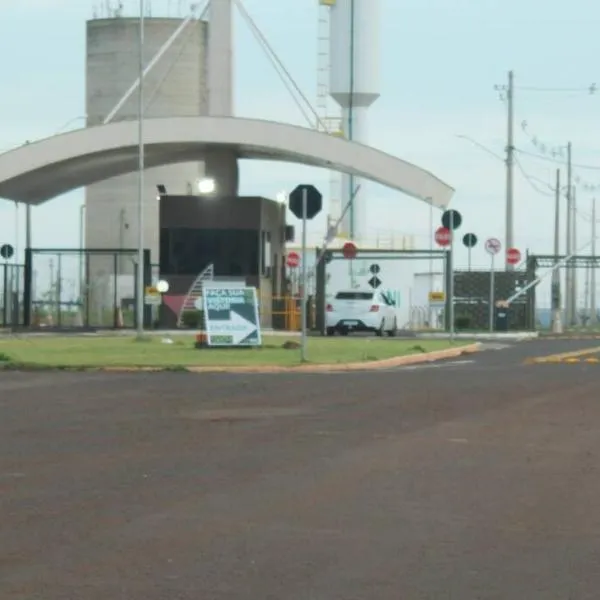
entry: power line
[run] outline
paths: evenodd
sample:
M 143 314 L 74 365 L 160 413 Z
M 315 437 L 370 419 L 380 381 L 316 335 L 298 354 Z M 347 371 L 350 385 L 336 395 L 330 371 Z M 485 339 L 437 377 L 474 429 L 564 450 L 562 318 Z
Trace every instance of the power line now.
M 555 198 L 555 188 L 546 181 L 527 172 L 521 162 L 515 156 L 514 162 L 522 176 L 533 191 L 542 196 Z M 500 161 L 505 162 L 504 158 L 489 148 L 469 136 L 457 134 L 455 137 L 468 141 L 496 159 Z M 587 222 L 591 221 L 591 215 L 578 208 L 575 208 L 575 213 L 583 220 Z M 563 186 L 561 190 L 566 197 L 567 186 Z M 600 218 L 596 221 L 600 224 Z
M 555 145 L 546 143 L 538 136 L 530 133 L 527 120 L 521 121 L 521 128 L 523 132 L 527 137 L 532 145 L 541 152 L 541 154 L 527 153 L 527 151 L 520 151 L 522 154 L 531 155 L 537 158 L 544 159 L 559 164 L 564 164 L 566 159 L 565 152 L 568 148 L 564 145 Z M 584 191 L 593 192 L 600 190 L 600 184 L 587 181 L 577 174 L 573 179 L 577 185 L 580 185 Z M 591 165 L 585 165 L 573 164 L 570 166 L 580 169 L 585 169 L 589 170 L 600 171 L 600 167 Z M 544 156 L 548 152 L 551 156 Z
M 554 194 L 549 191 L 553 189 L 547 182 L 528 173 L 518 159 L 514 156 L 514 160 L 521 174 L 533 190 L 537 193 L 541 195 L 554 197 Z M 480 149 L 501 162 L 505 162 L 505 158 L 481 143 L 467 135 L 457 135 L 455 137 L 468 141 Z M 538 185 L 548 186 L 548 191 L 539 188 Z
M 588 85 L 579 87 L 560 87 L 526 86 L 513 85 L 514 90 L 537 93 L 558 93 L 575 94 L 596 95 L 598 88 L 597 84 L 595 82 Z M 504 84 L 497 84 L 492 87 L 498 94 L 500 100 L 504 102 L 508 100 L 508 85 Z
M 519 148 L 515 148 L 515 151 L 521 154 L 547 162 L 555 164 L 564 164 L 566 159 L 561 160 L 560 158 L 546 156 Z M 573 167 L 581 169 L 596 171 L 600 171 L 600 166 L 596 166 L 587 164 L 577 163 L 573 163 Z
M 551 93 L 585 93 L 589 95 L 594 95 L 598 91 L 596 83 L 592 83 L 586 87 L 566 88 L 538 87 L 534 86 L 516 86 L 516 89 L 524 91 L 534 92 Z
M 479 142 L 469 136 L 461 134 L 456 134 L 455 137 L 466 140 L 476 146 L 496 159 L 504 162 L 505 158 Z
M 538 187 L 537 183 L 545 184 L 548 186 L 549 190 L 552 189 L 550 185 L 535 177 L 526 172 L 520 161 L 515 157 L 514 160 L 520 172 L 532 189 L 539 194 L 550 197 L 554 197 L 554 194 L 552 192 L 543 190 Z

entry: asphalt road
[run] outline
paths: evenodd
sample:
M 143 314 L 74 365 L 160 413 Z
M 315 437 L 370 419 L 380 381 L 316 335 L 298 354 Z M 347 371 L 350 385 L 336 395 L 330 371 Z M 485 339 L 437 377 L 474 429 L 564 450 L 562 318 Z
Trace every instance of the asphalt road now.
M 600 365 L 523 365 L 526 357 L 578 349 L 594 342 L 560 342 L 492 343 L 484 353 L 434 365 L 385 372 L 307 375 L 190 375 L 181 373 L 136 375 L 0 373 L 0 599 L 5 600 L 158 600 L 246 600 L 597 599 L 600 586 L 600 477 Z

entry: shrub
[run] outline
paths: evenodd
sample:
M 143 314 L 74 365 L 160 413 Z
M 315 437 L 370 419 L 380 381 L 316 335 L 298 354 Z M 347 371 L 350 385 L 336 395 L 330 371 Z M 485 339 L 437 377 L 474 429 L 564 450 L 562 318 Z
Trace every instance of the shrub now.
M 184 311 L 182 318 L 182 324 L 184 328 L 193 329 L 202 329 L 204 322 L 203 315 L 203 311 L 194 310 Z

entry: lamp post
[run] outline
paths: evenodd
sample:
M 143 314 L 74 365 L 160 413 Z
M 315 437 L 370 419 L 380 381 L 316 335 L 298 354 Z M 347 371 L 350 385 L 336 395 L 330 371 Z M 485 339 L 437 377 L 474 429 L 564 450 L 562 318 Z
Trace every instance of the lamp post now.
M 138 184 L 137 215 L 138 235 L 137 278 L 136 327 L 138 340 L 143 339 L 144 329 L 144 310 L 145 306 L 144 297 L 144 203 L 144 167 L 144 85 L 143 79 L 144 65 L 144 22 L 145 4 L 144 0 L 140 0 L 139 5 L 139 77 L 138 100 Z

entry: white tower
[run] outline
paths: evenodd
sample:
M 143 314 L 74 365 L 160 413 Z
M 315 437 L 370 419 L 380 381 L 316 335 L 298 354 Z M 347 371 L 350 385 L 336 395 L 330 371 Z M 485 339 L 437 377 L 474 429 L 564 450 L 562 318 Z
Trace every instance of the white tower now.
M 330 82 L 330 95 L 341 106 L 343 133 L 347 139 L 367 144 L 367 111 L 379 96 L 379 54 L 380 0 L 330 0 L 331 5 L 330 20 L 330 55 L 331 59 Z M 367 210 L 368 196 L 365 183 L 352 176 L 344 175 L 342 181 L 342 203 L 344 207 L 352 195 L 356 193 L 352 207 L 347 213 L 342 225 L 342 232 L 358 242 L 367 237 Z M 355 192 L 360 183 L 360 191 Z

